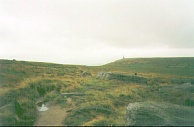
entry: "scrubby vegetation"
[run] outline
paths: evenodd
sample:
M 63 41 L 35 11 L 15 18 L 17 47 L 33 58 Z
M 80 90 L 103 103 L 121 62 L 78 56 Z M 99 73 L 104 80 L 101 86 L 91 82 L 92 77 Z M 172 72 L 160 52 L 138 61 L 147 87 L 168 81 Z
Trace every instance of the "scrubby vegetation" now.
M 12 119 L 13 122 L 14 120 L 14 125 L 29 125 L 27 124 L 32 125 L 34 121 L 35 121 L 37 116 L 36 99 L 42 96 L 51 91 L 55 90 L 60 86 L 55 85 L 56 81 L 46 80 L 43 80 L 45 79 L 39 81 L 28 83 L 25 87 L 16 89 L 13 89 L 1 96 L 1 106 L 4 106 L 2 109 L 3 112 L 5 106 L 5 110 L 7 105 L 9 108 L 10 106 L 8 105 L 11 105 L 14 116 L 16 116 L 17 118 Z M 2 121 L 3 125 L 13 125 L 9 123 L 9 120 L 4 120 Z M 32 121 L 26 123 L 25 121 Z M 1 116 L 2 119 L 5 119 L 3 118 L 5 117 Z M 9 116 L 9 117 L 13 117 L 13 116 Z
M 0 125 L 33 125 L 38 118 L 37 101 L 38 99 L 43 98 L 42 102 L 53 102 L 63 108 L 68 108 L 67 115 L 62 122 L 65 125 L 96 125 L 100 126 L 107 125 L 105 126 L 118 125 L 126 125 L 126 109 L 129 103 L 130 104 L 142 102 L 167 103 L 183 106 L 193 110 L 194 106 L 194 99 L 192 95 L 194 94 L 194 58 L 141 58 L 137 59 L 124 59 L 102 66 L 91 66 L 69 65 L 65 65 L 49 63 L 44 63 L 9 60 L 0 60 Z M 138 114 L 144 115 L 146 112 L 139 110 Z M 150 120 L 146 116 L 145 122 Z M 139 116 L 140 120 L 144 118 Z M 177 119 L 172 122 L 176 123 Z M 136 125 L 134 122 L 132 125 Z M 190 119 L 187 121 L 191 122 Z

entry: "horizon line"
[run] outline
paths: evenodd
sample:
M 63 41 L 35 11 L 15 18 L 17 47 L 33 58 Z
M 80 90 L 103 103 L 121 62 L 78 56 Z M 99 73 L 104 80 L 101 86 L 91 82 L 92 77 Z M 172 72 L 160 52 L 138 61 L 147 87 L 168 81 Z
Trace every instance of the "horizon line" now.
M 55 64 L 66 65 L 81 66 L 102 66 L 110 63 L 115 62 L 119 60 L 130 59 L 144 59 L 148 58 L 146 59 L 153 58 L 194 58 L 194 55 L 193 57 L 189 56 L 171 56 L 167 57 L 169 56 L 162 57 L 158 56 L 160 57 L 123 57 L 125 58 L 122 57 L 121 59 L 117 59 L 113 61 L 109 62 L 105 64 L 99 65 L 89 65 L 81 64 L 67 63 L 54 62 L 48 61 L 40 61 L 30 60 L 26 60 L 12 59 L 1 58 L 3 59 L 0 58 L 0 60 L 5 60 L 14 61 L 27 62 L 42 63 Z

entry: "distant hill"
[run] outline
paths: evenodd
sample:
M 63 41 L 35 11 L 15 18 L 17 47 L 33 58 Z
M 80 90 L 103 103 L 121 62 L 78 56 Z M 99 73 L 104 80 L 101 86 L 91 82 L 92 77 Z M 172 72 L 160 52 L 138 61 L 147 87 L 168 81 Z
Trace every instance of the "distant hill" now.
M 194 57 L 174 57 L 170 58 L 170 57 L 168 58 L 129 58 L 121 59 L 111 63 L 109 63 L 103 66 L 103 67 L 114 70 L 123 71 L 123 72 L 132 71 L 138 73 L 138 72 L 147 73 L 153 73 L 166 74 L 192 77 L 194 76 Z

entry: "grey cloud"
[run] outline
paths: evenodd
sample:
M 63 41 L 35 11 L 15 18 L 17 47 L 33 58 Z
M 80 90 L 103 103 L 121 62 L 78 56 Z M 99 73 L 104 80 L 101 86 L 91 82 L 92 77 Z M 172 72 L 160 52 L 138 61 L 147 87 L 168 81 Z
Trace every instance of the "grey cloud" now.
M 46 52 L 66 54 L 70 54 L 76 56 L 74 52 L 79 54 L 81 52 L 88 55 L 87 57 L 91 58 L 85 50 L 90 49 L 91 55 L 96 53 L 96 48 L 108 48 L 107 51 L 112 48 L 116 48 L 125 50 L 139 48 L 139 49 L 163 47 L 165 48 L 180 49 L 184 48 L 186 49 L 190 49 L 194 48 L 194 7 L 194 0 L 111 0 L 32 0 L 0 0 L 0 43 L 4 49 L 2 51 L 5 56 L 19 51 L 25 54 L 26 50 L 33 56 L 33 51 L 40 54 L 45 53 L 44 57 L 46 57 Z

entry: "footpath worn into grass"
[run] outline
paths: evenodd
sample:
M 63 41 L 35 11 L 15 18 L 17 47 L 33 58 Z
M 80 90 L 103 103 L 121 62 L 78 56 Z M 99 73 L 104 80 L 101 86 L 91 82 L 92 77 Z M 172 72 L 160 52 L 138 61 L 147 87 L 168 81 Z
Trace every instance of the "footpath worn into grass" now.
M 92 125 L 104 126 L 119 125 L 126 125 L 126 109 L 129 104 L 135 104 L 137 103 L 143 107 L 137 113 L 136 120 L 143 121 L 148 121 L 153 117 L 152 110 L 147 110 L 144 113 L 144 103 L 153 102 L 153 109 L 157 109 L 159 103 L 168 103 L 180 106 L 180 111 L 184 108 L 193 108 L 194 104 L 194 99 L 192 95 L 194 94 L 194 58 L 138 58 L 130 59 L 123 59 L 101 66 L 91 66 L 69 65 L 56 64 L 50 63 L 32 62 L 9 60 L 0 60 L 0 120 L 4 120 L 0 124 L 10 126 L 19 125 L 17 126 L 26 125 Z M 37 102 L 41 97 L 48 105 L 49 110 L 43 112 L 39 112 L 37 106 Z M 184 119 L 184 125 L 191 125 L 191 119 L 186 116 L 184 118 L 172 119 L 173 123 L 178 126 L 179 120 Z M 164 115 L 166 110 L 160 110 Z M 151 118 L 145 117 L 147 113 Z
M 67 116 L 68 115 L 68 111 L 72 110 L 73 107 L 74 109 L 74 104 L 70 98 L 68 98 L 66 103 L 66 107 L 62 107 L 61 105 L 57 104 L 54 102 L 48 102 L 46 106 L 49 108 L 47 111 L 40 111 L 38 114 L 38 116 L 36 122 L 35 121 L 34 126 L 63 126 L 65 123 L 63 121 Z M 67 105 L 72 105 L 70 106 Z

